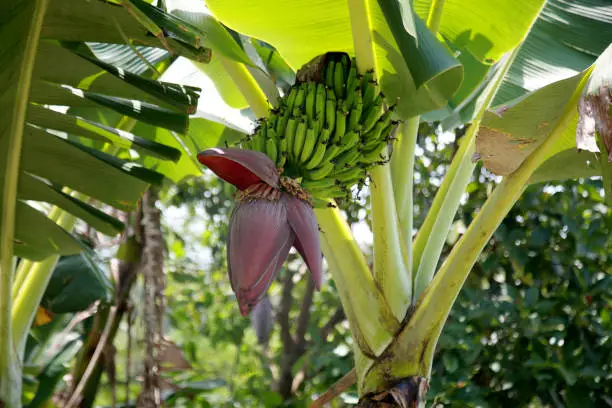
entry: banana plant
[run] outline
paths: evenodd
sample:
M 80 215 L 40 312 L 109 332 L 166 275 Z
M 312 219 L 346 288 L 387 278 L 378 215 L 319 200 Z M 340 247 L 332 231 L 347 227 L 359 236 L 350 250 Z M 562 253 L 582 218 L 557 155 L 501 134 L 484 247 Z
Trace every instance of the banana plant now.
M 296 81 L 275 103 L 248 72 L 233 72 L 233 91 L 240 92 L 258 119 L 254 133 L 233 146 L 201 151 L 198 160 L 240 190 L 229 227 L 228 260 L 230 279 L 242 313 L 246 314 L 262 299 L 293 244 L 302 256 L 319 285 L 319 244 L 346 312 L 354 341 L 355 371 L 361 406 L 424 406 L 437 340 L 460 289 L 485 244 L 528 184 L 578 177 L 602 176 L 609 196 L 610 106 L 610 5 L 594 25 L 600 32 L 588 30 L 592 16 L 581 2 L 575 8 L 556 1 L 485 2 L 481 1 L 390 1 L 360 0 L 318 2 L 295 1 L 289 6 L 280 0 L 236 1 L 208 0 L 206 5 L 220 22 L 241 35 L 259 39 L 274 46 L 296 74 Z M 415 231 L 412 202 L 413 169 L 419 122 L 433 119 L 447 126 L 469 126 L 422 226 Z M 503 178 L 446 259 L 440 259 L 443 245 L 477 161 Z M 362 188 L 369 192 L 374 256 L 370 267 L 342 215 L 341 206 Z M 571 35 L 585 30 L 591 33 L 589 37 Z M 312 233 L 315 219 L 321 236 Z
M 156 185 L 200 173 L 194 158 L 195 152 L 224 138 L 238 137 L 241 133 L 199 118 L 195 131 L 206 128 L 205 137 L 189 129 L 189 115 L 195 112 L 200 89 L 155 80 L 178 55 L 203 63 L 210 61 L 211 48 L 227 48 L 186 22 L 142 1 L 132 2 L 29 0 L 11 0 L 0 5 L 0 57 L 3 63 L 0 102 L 0 191 L 0 262 L 0 406 L 21 407 L 21 388 L 24 345 L 32 322 L 59 256 L 79 253 L 84 247 L 70 232 L 79 221 L 102 233 L 114 236 L 123 230 L 123 224 L 108 213 L 110 209 L 134 210 L 140 197 L 150 184 Z M 160 133 L 132 133 L 137 126 L 151 126 Z
M 20 406 L 20 356 L 25 335 L 58 256 L 80 250 L 68 233 L 78 216 L 102 232 L 116 233 L 122 226 L 90 204 L 93 199 L 121 209 L 131 209 L 148 183 L 199 174 L 195 152 L 213 145 L 236 144 L 264 154 L 246 156 L 234 150 L 217 149 L 198 158 L 243 190 L 237 197 L 246 206 L 253 200 L 280 201 L 260 208 L 246 207 L 247 217 L 235 212 L 233 236 L 242 238 L 233 251 L 238 267 L 230 274 L 244 313 L 260 298 L 292 244 L 302 253 L 315 278 L 319 280 L 319 242 L 338 290 L 355 340 L 356 377 L 362 404 L 423 404 L 437 338 L 455 298 L 481 249 L 527 183 L 598 174 L 610 179 L 603 153 L 610 145 L 605 132 L 609 56 L 588 67 L 605 48 L 610 26 L 594 24 L 589 37 L 561 38 L 589 26 L 587 9 L 540 1 L 505 2 L 418 0 L 411 8 L 402 2 L 365 0 L 330 1 L 317 5 L 299 0 L 288 6 L 279 0 L 207 1 L 215 17 L 178 11 L 171 14 L 138 0 L 104 1 L 13 0 L 0 6 L 3 69 L 1 106 L 2 182 L 0 253 L 0 399 L 6 406 Z M 114 66 L 83 41 L 126 45 L 136 55 L 141 45 L 152 46 L 192 59 L 211 76 L 229 105 L 249 109 L 260 120 L 256 134 L 245 138 L 219 124 L 203 121 L 187 130 L 187 114 L 193 113 L 197 90 L 152 81 Z M 412 219 L 412 169 L 419 121 L 428 119 L 445 120 L 447 124 L 471 123 L 426 219 L 415 237 Z M 474 168 L 474 158 L 506 176 L 447 259 L 439 266 L 442 245 Z M 354 184 L 369 188 L 374 236 L 374 259 L 371 271 L 339 209 Z M 265 214 L 277 228 L 267 271 L 248 269 L 240 255 L 249 220 Z M 593 151 L 593 156 L 567 157 L 576 152 L 569 135 L 578 128 L 581 136 L 576 147 Z M 28 204 L 36 200 L 56 205 L 46 217 Z M 543 79 L 537 70 L 544 62 L 557 68 Z M 48 108 L 50 104 L 76 107 L 64 115 Z M 288 110 L 293 93 L 293 105 L 301 90 L 304 106 Z M 334 118 L 321 114 L 335 100 Z M 524 114 L 529 114 L 531 126 L 520 126 Z M 351 167 L 358 167 L 359 179 L 350 178 Z M 14 275 L 14 254 L 22 258 Z M 345 120 L 344 132 L 331 136 Z M 384 137 L 370 134 L 377 126 Z M 554 107 L 538 101 L 554 99 Z M 544 43 L 552 54 L 540 52 Z

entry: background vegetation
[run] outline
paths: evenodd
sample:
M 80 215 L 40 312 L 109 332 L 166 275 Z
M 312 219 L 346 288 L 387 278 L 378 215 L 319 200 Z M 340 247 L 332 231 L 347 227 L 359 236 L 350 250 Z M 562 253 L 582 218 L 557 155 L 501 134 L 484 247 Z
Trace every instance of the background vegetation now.
M 612 406 L 612 378 L 610 373 L 612 321 L 612 282 L 610 262 L 612 218 L 610 209 L 603 205 L 601 180 L 583 180 L 530 187 L 490 241 L 461 293 L 439 343 L 429 402 L 456 407 L 517 407 L 521 406 L 584 407 Z M 230 208 L 232 191 L 215 177 L 208 175 L 164 190 L 161 195 L 167 280 L 164 331 L 175 353 L 168 353 L 166 364 L 175 369 L 165 372 L 164 395 L 172 406 L 242 406 L 247 407 L 308 406 L 312 397 L 323 393 L 352 368 L 351 338 L 333 284 L 327 282 L 322 292 L 314 294 L 300 259 L 294 255 L 269 293 L 273 311 L 268 331 L 256 331 L 251 319 L 240 317 L 227 279 L 225 257 L 226 216 Z M 143 360 L 142 287 L 140 280 L 130 294 L 131 325 L 122 324 L 115 341 L 116 353 L 104 369 L 115 374 L 104 377 L 95 405 L 110 406 L 114 395 L 120 403 L 126 401 L 126 389 L 132 402 L 139 393 Z M 422 126 L 419 138 L 421 149 L 417 162 L 416 204 L 419 209 L 427 209 L 456 146 L 453 135 L 436 135 L 429 126 Z M 445 253 L 456 240 L 497 181 L 488 171 L 479 168 L 468 188 L 464 206 L 448 238 Z M 356 231 L 367 231 L 366 197 L 362 192 L 346 212 Z M 62 335 L 85 341 L 95 315 L 90 317 Z M 296 338 L 296 321 L 304 319 L 302 307 L 312 301 L 305 332 Z M 356 403 L 356 391 L 350 387 L 332 406 Z M 53 319 L 61 321 L 72 315 L 59 313 Z M 76 298 L 74 289 L 63 292 L 66 297 Z M 74 364 L 69 358 L 61 362 L 66 369 Z M 108 248 L 98 248 L 100 255 L 111 253 Z M 287 340 L 286 330 L 291 330 L 294 340 Z M 61 381 L 59 390 L 65 389 L 67 382 Z M 368 248 L 367 233 L 363 245 Z
M 302 407 L 332 389 L 341 390 L 332 407 L 357 403 L 356 388 L 337 385 L 354 366 L 352 337 L 329 271 L 322 292 L 315 292 L 301 259 L 293 253 L 266 299 L 248 319 L 240 317 L 227 277 L 225 243 L 234 190 L 203 170 L 194 157 L 200 149 L 237 142 L 295 80 L 294 68 L 327 50 L 350 52 L 376 72 L 388 97 L 401 96 L 398 112 L 413 125 L 396 152 L 387 196 L 374 194 L 372 200 L 393 204 L 390 213 L 380 206 L 377 215 L 406 217 L 380 233 L 412 235 L 412 211 L 415 229 L 440 216 L 443 222 L 429 224 L 417 253 L 425 274 L 413 276 L 422 290 L 459 240 L 458 259 L 478 258 L 438 342 L 428 397 L 435 406 L 612 407 L 611 212 L 612 165 L 593 153 L 579 153 L 575 138 L 581 93 L 600 94 L 599 86 L 610 82 L 612 7 L 608 0 L 492 2 L 473 0 L 469 8 L 457 1 L 414 1 L 414 14 L 400 8 L 403 2 L 358 1 L 350 14 L 344 2 L 330 2 L 326 17 L 310 6 L 301 13 L 275 6 L 275 0 L 208 0 L 220 20 L 198 12 L 160 10 L 142 1 L 10 0 L 0 4 L 0 86 L 0 372 L 0 405 L 38 407 L 155 406 L 158 398 L 170 406 Z M 367 258 L 373 260 L 368 188 L 340 204 Z M 168 71 L 185 61 L 204 74 L 193 83 L 206 89 L 173 84 Z M 443 321 L 456 285 L 442 288 L 439 308 L 427 301 L 435 321 Z M 218 103 L 233 106 L 232 117 L 219 117 L 196 109 Z M 513 208 L 480 253 L 470 245 L 493 231 L 509 207 Z M 470 269 L 468 261 L 442 270 L 452 281 Z M 475 163 L 474 157 L 510 176 L 503 181 Z M 397 345 L 395 332 L 386 329 L 376 346 Z M 484 222 L 465 231 L 490 196 Z M 394 278 L 413 266 L 383 267 L 384 277 Z M 485 143 L 507 132 L 521 143 Z M 494 28 L 472 10 L 478 10 L 500 24 Z M 374 373 L 367 386 L 374 387 L 385 381 Z M 486 108 L 513 101 L 509 111 Z M 541 181 L 522 192 L 522 181 Z M 413 149 L 416 154 L 414 175 L 409 164 Z M 335 282 L 354 276 L 342 270 Z M 445 241 L 436 266 L 437 244 Z M 374 44 L 368 35 L 383 32 Z M 353 315 L 373 316 L 356 308 Z M 402 302 L 410 296 L 383 299 Z M 395 214 L 395 202 L 406 204 Z M 473 233 L 485 223 L 485 234 Z

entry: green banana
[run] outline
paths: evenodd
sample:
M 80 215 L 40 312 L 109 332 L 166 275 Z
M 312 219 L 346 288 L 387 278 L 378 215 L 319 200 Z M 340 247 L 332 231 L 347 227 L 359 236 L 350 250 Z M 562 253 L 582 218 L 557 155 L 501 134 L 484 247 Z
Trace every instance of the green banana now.
M 323 158 L 322 161 L 332 161 L 336 156 L 342 152 L 342 146 L 339 144 L 328 144 Z
M 357 149 L 351 149 L 345 151 L 339 155 L 334 159 L 335 169 L 342 169 L 345 167 L 355 163 L 360 155 L 360 151 Z
M 285 154 L 280 154 L 277 159 L 276 167 L 281 169 L 284 168 L 285 162 L 286 164 L 287 155 Z
M 358 89 L 355 93 L 355 102 L 349 114 L 347 130 L 351 130 L 355 130 L 360 123 L 363 108 L 363 104 L 361 96 L 361 93 Z
M 345 69 L 342 63 L 337 62 L 334 67 L 333 88 L 336 94 L 337 99 L 343 98 L 344 95 L 345 79 L 344 73 Z
M 293 109 L 295 104 L 298 91 L 298 87 L 296 86 L 292 86 L 287 97 L 287 110 L 291 113 Z
M 361 79 L 361 87 L 363 98 L 364 107 L 367 109 L 373 102 L 378 92 L 378 86 L 375 81 L 373 69 L 365 73 Z
M 340 110 L 336 110 L 335 126 L 335 130 L 333 138 L 333 143 L 339 143 L 345 133 L 346 127 L 347 114 Z
M 285 128 L 286 128 L 289 117 L 289 116 L 290 115 L 286 114 L 277 119 L 277 120 L 275 128 L 276 133 L 282 137 L 284 137 Z
M 363 131 L 368 133 L 373 127 L 376 122 L 383 114 L 383 107 L 382 98 L 377 97 L 377 99 L 370 108 L 367 109 L 363 121 L 362 119 Z
M 291 119 L 288 119 L 287 125 L 284 132 L 285 138 L 284 138 L 287 142 L 287 153 L 290 154 L 293 147 L 298 120 L 293 118 L 289 118 Z
M 289 146 L 290 150 L 290 155 L 293 159 L 298 160 L 300 156 L 304 143 L 306 135 L 306 129 L 307 125 L 305 120 L 302 119 L 298 121 L 292 146 Z
M 396 130 L 398 126 L 398 122 L 392 122 L 386 127 L 382 131 L 380 136 L 380 140 L 384 140 L 388 142 L 392 140 L 391 138 L 393 137 Z
M 268 128 L 267 131 L 267 139 L 269 140 L 273 140 L 276 146 L 277 146 L 277 151 L 280 143 L 280 139 L 278 136 L 277 132 L 272 128 Z
M 248 136 L 241 140 L 241 147 L 244 149 L 250 150 L 254 150 L 253 147 L 252 138 L 249 136 Z
M 305 112 L 308 118 L 309 124 L 311 124 L 314 119 L 315 102 L 317 85 L 315 82 L 308 82 L 307 84 L 306 97 Z
M 313 121 L 311 126 L 314 132 L 314 137 L 315 141 L 318 140 L 320 132 L 322 125 L 322 121 L 318 119 L 314 121 Z
M 312 195 L 319 197 L 325 198 L 340 197 L 346 195 L 346 191 L 338 186 L 332 186 L 327 188 L 315 189 L 312 188 L 308 190 Z
M 360 82 L 358 81 L 357 74 L 356 60 L 354 58 L 351 63 L 351 67 L 350 67 L 346 82 L 346 87 L 347 95 L 349 95 L 354 92 L 355 92 L 358 87 L 359 89 Z
M 319 144 L 326 144 L 329 142 L 331 135 L 331 129 L 326 127 L 324 127 L 320 132 L 319 134 L 318 141 Z
M 271 128 L 275 128 L 276 124 L 278 122 L 279 114 L 280 116 L 281 112 L 284 112 L 284 107 L 283 109 L 278 111 L 278 114 L 274 114 L 269 116 L 270 117 L 266 119 L 266 126 L 268 129 Z
M 317 85 L 315 101 L 315 120 L 323 121 L 325 117 L 326 99 L 326 90 L 323 84 L 319 83 Z
M 388 124 L 385 124 L 385 121 L 379 120 L 371 130 L 363 135 L 362 140 L 363 145 L 362 147 L 367 149 L 366 145 L 374 143 L 375 144 L 381 140 L 381 134 Z
M 327 145 L 323 143 L 318 143 L 315 148 L 310 159 L 305 163 L 303 167 L 307 170 L 311 170 L 318 166 L 322 161 L 326 151 Z
M 334 168 L 334 164 L 330 162 L 326 162 L 321 165 L 320 166 L 310 170 L 308 173 L 308 179 L 311 180 L 319 180 L 323 179 L 330 174 L 331 174 Z
M 355 179 L 359 180 L 360 179 L 365 178 L 366 175 L 365 170 L 359 167 L 353 167 L 346 169 L 333 173 L 332 177 L 341 182 L 346 182 L 351 181 Z
M 379 119 L 376 124 L 381 123 L 382 123 L 383 127 L 384 127 L 388 126 L 391 122 L 394 109 L 393 107 L 389 107 Z
M 307 189 L 313 197 L 326 198 L 341 197 L 346 195 L 346 190 L 339 186 L 333 185 L 334 186 L 327 187 L 315 188 L 311 188 Z
M 286 138 L 281 138 L 279 142 L 279 156 L 287 156 L 288 154 L 288 139 Z
M 296 99 L 293 108 L 291 112 L 294 117 L 300 117 L 304 109 L 304 105 L 306 100 L 306 93 L 307 91 L 305 83 L 301 83 L 297 92 Z
M 361 152 L 361 156 L 359 158 L 359 163 L 371 163 L 385 159 L 382 154 L 388 145 L 388 141 L 382 140 L 373 148 L 369 150 L 365 150 Z
M 346 151 L 355 147 L 360 140 L 360 137 L 358 133 L 353 131 L 349 131 L 343 136 L 341 145 L 342 151 Z
M 254 137 L 254 146 L 255 150 L 257 150 L 261 152 L 265 152 L 266 136 L 266 126 L 262 126 L 258 128 Z
M 327 95 L 325 111 L 325 125 L 330 129 L 334 129 L 335 125 L 336 111 L 336 101 L 334 93 L 332 90 L 328 90 Z
M 302 187 L 310 191 L 310 189 L 317 190 L 333 187 L 335 184 L 335 180 L 324 177 L 330 173 L 333 168 L 333 166 L 328 171 L 327 168 L 322 167 L 316 170 L 322 173 L 327 172 L 325 175 L 319 177 L 318 179 L 304 180 L 301 184 Z M 312 176 L 312 171 L 308 174 Z
M 326 66 L 325 79 L 325 83 L 328 88 L 333 89 L 334 83 L 335 62 L 333 60 L 328 62 Z
M 278 152 L 276 142 L 274 139 L 270 138 L 266 140 L 266 153 L 269 158 L 275 163 L 277 162 L 277 156 Z
M 310 128 L 306 130 L 306 136 L 300 155 L 295 158 L 301 163 L 306 163 L 311 156 L 313 152 L 314 147 L 317 141 L 317 136 L 314 129 Z

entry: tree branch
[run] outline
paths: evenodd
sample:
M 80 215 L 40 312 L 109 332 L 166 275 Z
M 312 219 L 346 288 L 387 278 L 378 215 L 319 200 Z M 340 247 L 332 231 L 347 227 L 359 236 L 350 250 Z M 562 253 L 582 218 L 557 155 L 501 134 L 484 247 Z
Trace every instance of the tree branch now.
M 324 405 L 332 400 L 353 385 L 356 381 L 356 373 L 354 368 L 334 384 L 323 394 L 308 407 L 311 408 L 323 408 Z
M 156 189 L 150 187 L 143 197 L 142 208 L 142 230 L 143 234 L 142 259 L 142 268 L 144 279 L 145 306 L 144 311 L 145 335 L 146 349 L 144 365 L 144 382 L 142 391 L 137 404 L 144 407 L 161 407 L 160 372 L 158 357 L 158 348 L 163 338 L 162 323 L 164 308 L 164 299 L 165 277 L 163 268 L 164 254 L 164 243 L 161 228 L 161 216 L 160 211 L 156 206 L 158 194 Z
M 336 325 L 340 323 L 346 319 L 346 316 L 342 307 L 343 306 L 339 306 L 334 313 L 329 319 L 325 325 L 319 331 L 321 338 L 324 342 L 334 329 Z
M 301 307 L 295 334 L 295 347 L 293 351 L 294 359 L 299 358 L 305 351 L 305 347 L 306 341 L 305 336 L 310 319 L 310 308 L 312 304 L 315 287 L 313 279 L 307 279 L 307 284 Z
M 283 285 L 281 300 L 277 316 L 277 321 L 279 322 L 281 339 L 283 346 L 284 354 L 291 352 L 294 346 L 294 342 L 290 331 L 289 314 L 292 302 L 292 292 L 294 285 L 293 281 L 289 275 Z
M 288 276 L 284 283 L 279 311 L 276 318 L 279 322 L 281 339 L 283 346 L 283 350 L 280 359 L 279 376 L 277 385 L 278 391 L 284 399 L 289 398 L 291 394 L 292 374 L 291 369 L 293 362 L 293 351 L 295 348 L 295 343 L 292 337 L 290 329 L 289 314 L 293 300 L 292 296 L 292 292 L 294 285 L 292 277 Z

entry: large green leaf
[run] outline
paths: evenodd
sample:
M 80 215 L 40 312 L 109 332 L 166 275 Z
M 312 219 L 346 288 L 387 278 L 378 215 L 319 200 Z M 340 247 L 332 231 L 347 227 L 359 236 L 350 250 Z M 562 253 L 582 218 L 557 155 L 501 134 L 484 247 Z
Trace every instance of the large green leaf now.
M 61 185 L 66 186 L 118 208 L 127 210 L 134 209 L 139 198 L 146 187 L 147 183 L 134 176 L 139 176 L 143 173 L 152 173 L 148 175 L 141 175 L 149 181 L 157 174 L 135 164 L 123 163 L 118 159 L 114 162 L 110 162 L 112 156 L 108 155 L 104 156 L 95 155 L 92 151 L 87 151 L 82 147 L 37 128 L 28 126 L 25 130 L 22 157 L 22 170 L 43 177 Z
M 41 260 L 57 253 L 65 255 L 77 253 L 82 249 L 76 240 L 68 233 L 40 212 L 23 202 L 19 201 L 16 208 L 14 242 L 14 252 L 16 256 L 37 260 Z
M 416 23 L 417 39 L 411 36 L 405 29 L 401 13 L 396 2 L 381 2 L 369 0 L 369 19 L 374 33 L 373 40 L 378 73 L 385 94 L 391 98 L 401 97 L 398 112 L 404 116 L 441 108 L 458 87 L 462 76 L 462 67 L 424 26 L 422 22 Z M 353 54 L 353 41 L 348 8 L 346 2 L 330 1 L 313 1 L 298 0 L 291 2 L 290 6 L 280 0 L 239 1 L 231 2 L 213 0 L 206 3 L 222 22 L 240 33 L 266 41 L 277 49 L 293 69 L 297 69 L 313 58 L 328 51 L 343 51 Z M 258 19 L 253 19 L 252 15 L 258 15 Z M 409 67 L 405 61 L 411 61 Z
M 86 52 L 92 53 L 84 44 L 67 44 L 67 47 L 63 47 L 56 43 L 48 41 L 41 41 L 38 48 L 34 76 L 42 81 L 68 85 L 86 91 L 106 94 L 124 98 L 138 100 L 156 104 L 185 113 L 193 113 L 198 96 L 196 90 L 191 87 L 185 87 L 144 78 L 99 60 Z M 70 65 L 70 71 L 64 68 Z
M 575 75 L 590 66 L 612 41 L 612 3 L 608 0 L 575 0 L 570 2 L 563 0 L 549 0 L 539 17 L 521 49 L 496 99 L 495 104 L 500 104 L 559 80 Z
M 552 84 L 536 91 L 513 105 L 503 107 L 497 112 L 487 112 L 482 121 L 476 141 L 476 149 L 485 166 L 497 174 L 507 175 L 515 171 L 526 158 L 556 129 L 558 124 L 564 117 L 566 105 L 587 73 L 586 71 L 578 75 Z M 564 141 L 564 146 L 559 150 L 564 150 L 575 145 L 575 135 L 573 139 L 570 131 Z M 576 109 L 570 113 L 574 116 L 574 136 L 578 113 Z
M 456 48 L 469 52 L 479 60 L 489 64 L 497 61 L 507 52 L 515 48 L 526 35 L 544 3 L 544 0 L 505 0 L 501 1 L 475 0 L 447 0 L 438 3 L 444 4 L 440 24 L 439 33 Z M 415 12 L 423 19 L 427 18 L 433 0 L 415 0 L 413 3 Z
M 543 162 L 531 177 L 532 182 L 589 176 L 598 170 L 600 175 L 602 170 L 600 157 L 606 157 L 599 152 L 596 156 L 587 152 L 577 154 L 576 134 L 580 116 L 578 106 L 579 98 L 583 91 L 588 95 L 599 91 L 602 85 L 609 85 L 612 77 L 612 44 L 598 59 L 594 66 L 573 77 L 552 83 L 494 112 L 488 112 L 482 122 L 476 143 L 476 150 L 486 167 L 498 174 L 507 175 L 513 172 L 539 147 L 550 137 L 555 136 L 556 143 L 546 150 Z M 594 141 L 588 148 L 597 152 L 597 145 Z M 589 146 L 579 146 L 584 149 Z
M 612 36 L 612 4 L 607 0 L 581 0 L 569 2 L 561 0 L 549 0 L 546 4 L 524 42 L 510 70 L 496 96 L 493 106 L 501 105 L 554 82 L 574 76 L 590 66 L 608 45 Z M 458 57 L 466 68 L 466 78 L 460 90 L 454 96 L 445 110 L 427 116 L 430 120 L 447 118 L 452 112 L 452 117 L 446 119 L 445 128 L 451 128 L 459 124 L 471 121 L 473 117 L 474 103 L 482 89 L 482 85 L 491 74 L 487 73 L 489 66 L 463 54 Z
M 101 262 L 90 249 L 79 254 L 62 257 L 55 268 L 42 300 L 41 305 L 52 312 L 57 313 L 67 313 L 78 312 L 86 309 L 97 300 L 106 303 L 112 301 L 113 289 L 107 273 L 97 264 Z
M 196 159 L 196 154 L 207 148 L 232 144 L 246 136 L 241 132 L 225 125 L 202 118 L 195 118 L 190 120 L 190 127 L 186 137 L 180 138 L 173 132 L 160 128 L 156 128 L 143 124 L 137 125 L 134 131 L 144 136 L 161 143 L 183 149 L 184 153 L 178 162 L 174 163 L 166 161 L 160 161 L 150 157 L 143 158 L 142 163 L 149 168 L 153 168 L 164 175 L 175 183 L 192 176 L 198 176 L 202 174 L 202 167 Z
M 460 111 L 453 120 L 445 126 L 450 127 L 455 126 L 459 122 L 469 121 L 477 110 L 473 102 L 486 85 L 486 78 L 491 78 L 494 73 L 488 73 L 492 64 L 498 62 L 503 55 L 518 46 L 528 33 L 545 0 L 533 1 L 529 0 L 513 1 L 508 0 L 492 2 L 477 0 L 464 1 L 451 0 L 437 3 L 443 5 L 440 23 L 439 32 L 464 67 L 464 80 L 459 89 L 442 109 L 425 115 L 426 120 L 439 120 L 447 117 L 456 111 Z M 423 19 L 427 18 L 432 0 L 415 0 L 414 5 L 415 12 Z
M 173 25 L 170 20 L 158 21 L 162 25 L 153 27 L 154 33 L 140 23 L 126 8 L 110 2 L 100 1 L 65 0 L 63 1 L 51 1 L 42 27 L 41 38 L 79 42 L 98 42 L 124 44 L 129 41 L 136 45 L 148 45 L 166 49 L 172 52 L 196 60 L 207 62 L 210 58 L 210 48 L 192 46 L 198 43 L 198 34 Z M 189 38 L 188 43 L 180 40 Z M 154 34 L 161 35 L 157 38 Z M 164 29 L 168 36 L 164 35 Z
M 45 353 L 42 357 L 44 361 L 39 373 L 37 373 L 37 377 L 39 384 L 34 397 L 28 404 L 28 408 L 36 408 L 49 406 L 60 382 L 65 375 L 69 370 L 73 360 L 82 347 L 82 338 L 78 333 L 61 331 L 54 334 L 48 334 L 51 338 L 48 349 L 54 351 L 53 353 Z
M 19 180 L 18 195 L 19 199 L 46 202 L 55 205 L 71 213 L 86 222 L 98 231 L 110 235 L 114 235 L 120 232 L 124 227 L 123 223 L 96 208 L 61 191 L 44 180 L 26 173 L 21 173 Z
M 601 175 L 602 170 L 597 155 L 591 152 L 586 151 L 582 151 L 572 148 L 558 153 L 552 156 L 541 165 L 532 176 L 528 182 L 535 183 L 551 181 L 560 181 L 568 179 L 584 177 L 591 177 Z
M 170 54 L 165 50 L 157 48 L 119 44 L 95 43 L 89 42 L 87 45 L 98 59 L 130 72 L 140 75 L 145 73 L 150 70 L 153 71 L 156 65 L 163 61 L 170 60 Z
M 40 127 L 56 130 L 60 130 L 70 135 L 75 135 L 112 144 L 119 148 L 129 149 L 132 148 L 143 154 L 151 155 L 168 160 L 177 161 L 180 157 L 181 151 L 172 147 L 137 136 L 130 132 L 123 131 L 97 122 L 69 114 L 65 114 L 37 105 L 30 104 L 28 111 L 27 121 Z
M 239 109 L 246 108 L 249 104 L 236 84 L 236 80 L 232 75 L 228 75 L 227 64 L 237 63 L 245 65 L 246 70 L 242 74 L 250 76 L 256 81 L 271 103 L 275 104 L 279 96 L 276 86 L 256 49 L 252 46 L 248 37 L 239 34 L 227 28 L 211 15 L 199 12 L 194 12 L 177 9 L 171 12 L 189 22 L 195 29 L 207 34 L 210 39 L 211 47 L 215 50 L 220 47 L 220 52 L 214 54 L 209 64 L 195 63 L 195 66 L 212 79 L 218 91 L 224 100 L 229 106 Z M 281 61 L 277 57 L 275 61 L 277 69 L 282 69 Z M 291 71 L 288 66 L 284 69 Z

